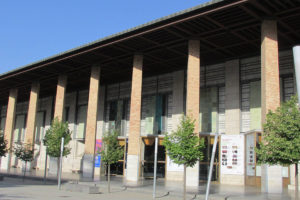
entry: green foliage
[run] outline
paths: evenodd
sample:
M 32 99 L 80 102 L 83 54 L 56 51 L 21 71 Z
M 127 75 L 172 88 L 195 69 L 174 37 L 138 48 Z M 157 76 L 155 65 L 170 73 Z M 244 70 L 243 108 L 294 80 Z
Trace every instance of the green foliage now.
M 0 157 L 1 157 L 5 156 L 8 150 L 7 147 L 7 142 L 4 137 L 4 135 L 1 131 L 0 133 Z
M 101 155 L 101 160 L 107 165 L 113 164 L 118 162 L 123 156 L 124 152 L 122 147 L 119 145 L 118 138 L 118 133 L 117 131 L 113 131 L 110 133 L 106 133 L 104 137 L 103 138 L 103 147 L 100 153 Z
M 14 149 L 14 153 L 18 159 L 19 159 L 23 161 L 28 162 L 33 160 L 34 152 L 32 149 L 32 146 L 29 144 L 21 144 L 17 145 Z
M 52 123 L 50 128 L 47 130 L 43 141 L 45 146 L 47 146 L 47 153 L 52 157 L 60 157 L 61 140 L 64 136 L 64 147 L 63 156 L 66 156 L 70 154 L 70 151 L 71 149 L 65 146 L 71 141 L 71 133 L 68 127 L 68 123 L 59 121 L 58 118 L 55 118 Z
M 199 138 L 198 136 L 194 134 L 195 120 L 193 120 L 187 116 L 185 117 L 183 116 L 179 125 L 177 131 L 171 133 L 170 135 L 166 134 L 163 143 L 167 151 L 169 156 L 174 163 L 186 165 L 188 167 L 193 167 L 197 161 L 201 161 L 204 157 L 203 152 L 204 146 L 205 148 L 204 140 Z
M 299 109 L 297 105 L 297 97 L 293 96 L 290 100 L 284 103 L 274 112 L 270 111 L 267 115 L 266 122 L 263 126 L 264 133 L 262 141 L 256 149 L 258 159 L 258 163 L 266 163 L 272 165 L 288 165 L 298 163 L 300 159 L 300 114 Z

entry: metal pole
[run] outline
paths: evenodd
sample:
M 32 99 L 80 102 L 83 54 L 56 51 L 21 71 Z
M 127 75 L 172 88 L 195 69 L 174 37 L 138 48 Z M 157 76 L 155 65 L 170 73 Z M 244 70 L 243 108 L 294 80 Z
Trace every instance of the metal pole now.
M 206 195 L 205 200 L 208 200 L 210 187 L 211 180 L 213 167 L 215 156 L 217 143 L 218 137 L 218 133 L 216 133 L 213 147 L 212 158 L 211 156 L 210 166 L 208 179 L 206 191 Z
M 47 159 L 48 157 L 47 152 L 47 148 L 46 146 L 46 150 L 45 161 L 44 174 L 44 183 L 46 183 L 47 167 Z
M 293 47 L 294 63 L 295 67 L 296 81 L 297 88 L 298 100 L 299 106 L 300 104 L 300 45 Z M 295 199 L 298 199 L 298 164 L 299 163 L 295 164 Z
M 64 139 L 62 136 L 61 144 L 60 159 L 59 171 L 58 184 L 58 188 L 60 191 L 61 187 L 61 178 L 62 164 L 63 151 L 64 147 Z
M 156 197 L 156 183 L 157 167 L 157 159 L 158 143 L 158 137 L 155 137 L 155 148 L 154 163 L 154 176 L 153 180 L 154 178 L 153 183 L 153 199 L 157 198 Z

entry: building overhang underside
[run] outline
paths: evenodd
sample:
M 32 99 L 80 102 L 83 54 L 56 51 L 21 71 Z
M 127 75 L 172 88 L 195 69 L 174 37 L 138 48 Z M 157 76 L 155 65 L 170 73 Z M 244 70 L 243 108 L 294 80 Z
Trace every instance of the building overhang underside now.
M 146 77 L 187 68 L 188 40 L 193 39 L 201 40 L 201 66 L 223 62 L 227 60 L 251 56 L 260 55 L 261 39 L 261 22 L 266 19 L 277 19 L 278 29 L 279 50 L 285 50 L 290 49 L 300 41 L 300 0 L 217 0 L 143 25 L 66 52 L 26 66 L 4 74 L 0 75 L 0 104 L 6 104 L 10 88 L 19 88 L 18 102 L 24 101 L 29 99 L 30 86 L 33 80 L 37 80 L 41 83 L 40 97 L 55 95 L 58 74 L 68 74 L 68 91 L 88 88 L 91 66 L 98 63 L 101 67 L 101 84 L 107 84 L 131 80 L 133 57 L 134 53 L 140 53 L 144 54 L 143 76 Z

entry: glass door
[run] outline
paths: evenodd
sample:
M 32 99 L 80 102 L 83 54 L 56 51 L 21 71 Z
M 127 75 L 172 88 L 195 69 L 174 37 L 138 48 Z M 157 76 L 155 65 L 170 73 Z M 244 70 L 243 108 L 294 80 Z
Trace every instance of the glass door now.
M 154 175 L 154 165 L 155 145 L 155 138 L 153 137 L 145 137 L 147 138 L 143 138 L 144 144 L 144 158 L 142 161 L 142 177 L 148 178 L 152 178 Z M 165 176 L 165 171 L 166 155 L 165 148 L 162 144 L 162 139 L 159 139 L 158 149 L 157 156 L 157 177 L 164 178 Z
M 204 139 L 205 145 L 205 147 L 203 151 L 204 155 L 204 158 L 201 162 L 200 160 L 199 169 L 199 179 L 204 182 L 208 180 L 209 169 L 210 165 L 210 160 L 212 155 L 212 151 L 215 138 L 215 136 L 200 136 L 200 138 Z M 212 179 L 212 181 L 219 181 L 219 157 L 219 137 L 218 140 L 215 157 L 213 168 Z

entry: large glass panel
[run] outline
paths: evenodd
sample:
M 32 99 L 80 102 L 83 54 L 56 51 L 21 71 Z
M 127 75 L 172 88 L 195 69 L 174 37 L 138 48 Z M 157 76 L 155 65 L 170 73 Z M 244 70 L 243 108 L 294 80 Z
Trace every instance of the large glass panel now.
M 109 103 L 109 128 L 110 132 L 111 130 L 115 130 L 116 128 L 117 112 L 118 110 L 117 101 L 113 101 Z
M 37 112 L 36 116 L 36 120 L 35 135 L 35 140 L 36 142 L 40 142 L 44 137 L 44 122 L 45 112 Z
M 124 157 L 123 155 L 122 159 L 121 159 L 116 163 L 111 165 L 111 174 L 119 175 L 123 175 L 124 167 Z M 121 140 L 120 142 L 119 140 L 119 143 L 122 147 L 124 152 L 125 148 L 125 140 Z
M 210 165 L 210 160 L 212 155 L 212 151 L 214 142 L 214 136 L 203 136 L 200 138 L 204 139 L 205 143 L 205 147 L 203 151 L 204 155 L 204 158 L 201 162 L 200 160 L 199 169 L 199 178 L 201 181 L 205 181 L 208 180 L 209 169 Z M 218 140 L 215 157 L 213 168 L 212 177 L 212 181 L 218 181 L 219 179 L 219 140 Z
M 126 136 L 127 132 L 127 128 L 129 124 L 129 111 L 130 113 L 129 106 L 129 100 L 127 99 L 128 100 L 123 100 L 122 116 L 121 125 L 121 133 L 120 131 L 121 136 Z
M 146 177 L 153 177 L 154 173 L 154 158 L 155 142 L 153 142 L 153 143 L 149 145 L 145 145 L 144 155 L 143 168 L 143 176 Z M 165 161 L 166 157 L 165 150 L 164 146 L 160 146 L 159 144 L 158 148 L 157 159 L 157 177 L 165 177 Z
M 14 133 L 14 142 L 19 142 L 24 141 L 25 125 L 26 115 L 17 115 L 16 118 Z
M 106 114 L 108 122 L 108 131 L 118 130 L 120 136 L 126 136 L 128 128 L 129 118 L 129 100 L 127 99 L 121 99 L 123 100 L 109 101 L 107 107 L 107 114 Z
M 5 129 L 5 127 L 6 117 L 1 117 L 0 129 L 3 133 Z
M 65 107 L 64 110 L 63 116 L 63 120 L 64 122 L 68 122 L 69 120 L 69 113 L 70 107 Z
M 145 135 L 162 134 L 167 131 L 168 106 L 168 101 L 169 95 L 167 94 L 159 94 L 161 95 L 151 96 L 147 96 L 143 98 L 142 113 L 142 135 Z
M 218 104 L 218 92 L 217 87 L 212 87 L 210 88 L 204 88 L 200 90 L 201 94 L 200 93 L 201 98 L 200 105 L 200 132 L 211 132 L 215 133 L 217 132 L 217 128 Z
M 85 137 L 86 122 L 87 114 L 87 106 L 85 105 L 81 106 L 78 107 L 77 119 L 76 134 L 76 138 L 79 139 L 84 139 Z

